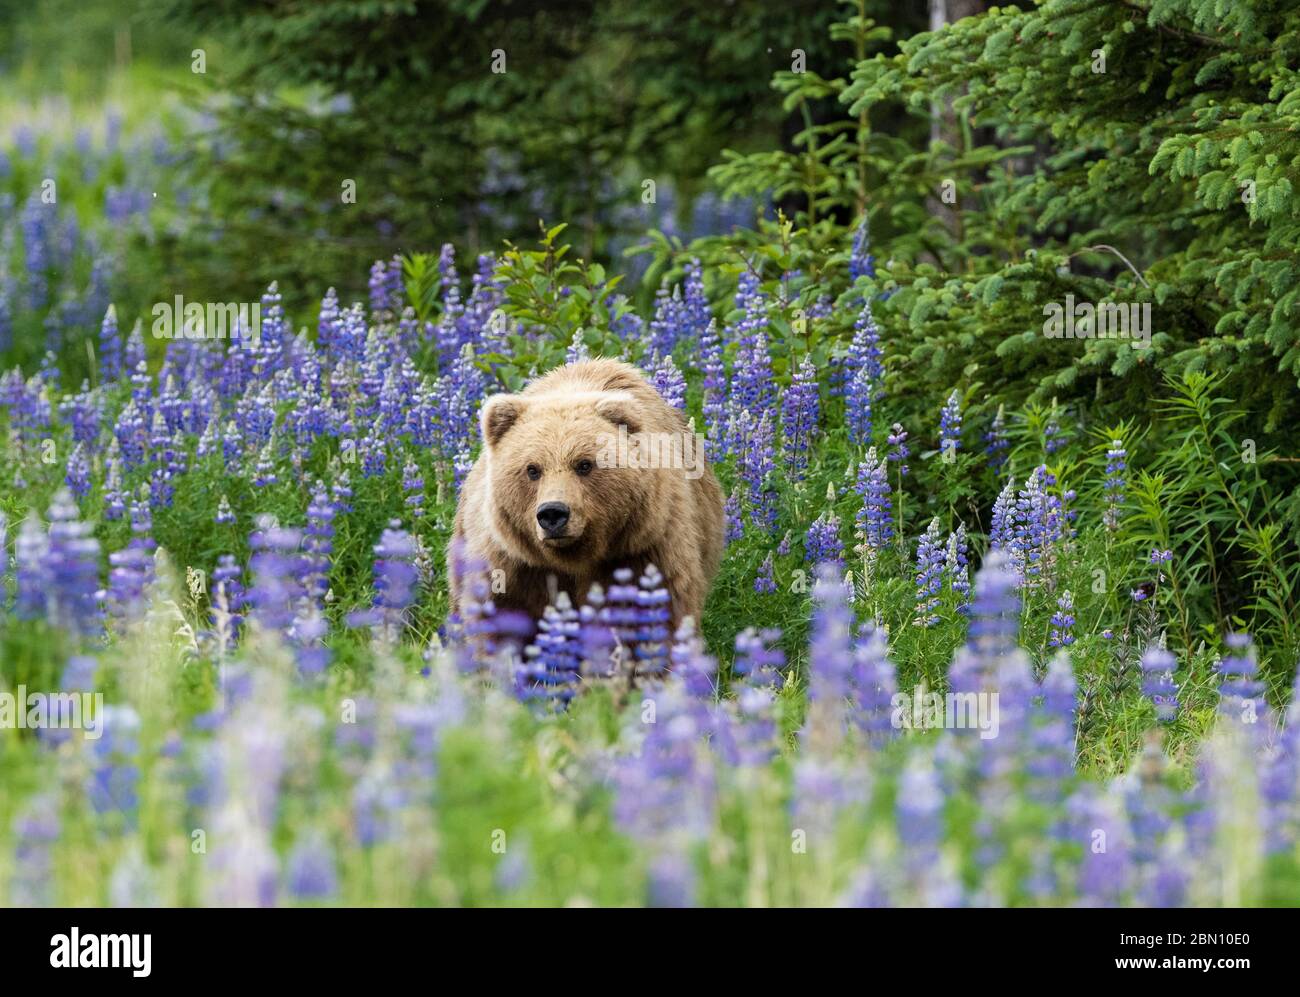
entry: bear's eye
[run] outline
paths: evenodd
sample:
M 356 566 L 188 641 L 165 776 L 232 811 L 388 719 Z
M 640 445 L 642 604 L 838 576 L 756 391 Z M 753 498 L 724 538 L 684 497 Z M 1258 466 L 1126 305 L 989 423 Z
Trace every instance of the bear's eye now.
M 583 476 L 589 475 L 593 469 L 594 465 L 592 461 L 587 459 L 583 459 L 576 464 L 574 469 L 578 475 Z
M 534 464 L 529 464 L 526 468 L 527 477 L 531 480 L 535 481 L 541 478 L 542 473 L 540 468 Z

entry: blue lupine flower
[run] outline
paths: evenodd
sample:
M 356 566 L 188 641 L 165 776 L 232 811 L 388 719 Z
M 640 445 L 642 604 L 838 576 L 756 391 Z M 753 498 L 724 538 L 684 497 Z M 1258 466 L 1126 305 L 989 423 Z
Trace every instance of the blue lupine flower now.
M 1046 454 L 1050 455 L 1056 453 L 1068 440 L 1062 433 L 1057 417 L 1055 402 L 1053 402 L 1051 413 L 1044 427 L 1044 449 Z
M 1074 603 L 1072 593 L 1066 590 L 1057 601 L 1057 611 L 1052 615 L 1048 643 L 1048 647 L 1066 647 L 1074 643 L 1075 638 L 1072 632 L 1075 621 L 1073 614 Z
M 747 683 L 754 686 L 769 686 L 780 688 L 784 682 L 785 655 L 778 645 L 782 631 L 772 628 L 761 630 L 747 628 L 736 636 L 734 644 L 735 652 L 733 663 L 733 672 Z
M 855 282 L 860 276 L 874 277 L 875 273 L 873 256 L 869 252 L 870 242 L 869 238 L 868 217 L 864 214 L 855 231 L 849 258 L 849 274 L 850 282 Z
M 916 607 L 913 625 L 930 628 L 940 622 L 936 611 L 940 601 L 938 595 L 941 587 L 946 554 L 941 538 L 939 519 L 935 516 L 918 544 L 916 567 Z
M 747 409 L 741 413 L 737 433 L 740 475 L 747 487 L 750 522 L 761 532 L 770 534 L 774 528 L 777 515 L 776 494 L 773 478 L 775 467 L 774 426 L 767 410 L 755 422 Z
M 960 406 L 960 397 L 957 389 L 953 389 L 941 411 L 939 434 L 939 451 L 945 460 L 952 460 L 960 449 L 961 445 L 962 416 Z
M 1158 645 L 1152 645 L 1141 656 L 1141 667 L 1143 675 L 1142 691 L 1154 704 L 1158 721 L 1162 723 L 1171 723 L 1176 718 L 1179 703 L 1177 698 L 1178 688 L 1172 677 L 1178 663 L 1172 654 Z
M 852 683 L 855 693 L 855 721 L 865 734 L 870 745 L 879 747 L 900 733 L 893 723 L 894 697 L 897 692 L 897 679 L 895 666 L 888 656 L 886 635 L 882 629 L 873 625 L 867 625 L 855 645 Z
M 717 329 L 716 321 L 711 318 L 701 338 L 699 367 L 704 373 L 703 388 L 703 410 L 709 459 L 716 460 L 725 454 L 725 439 L 728 384 L 723 358 L 722 341 Z
M 888 460 L 898 464 L 898 472 L 900 476 L 906 476 L 909 472 L 906 462 L 910 452 L 906 442 L 908 435 L 907 431 L 898 423 L 894 423 L 891 431 L 887 438 L 890 449 L 887 455 Z
M 813 439 L 818 431 L 820 412 L 820 402 L 817 370 L 810 357 L 806 354 L 793 376 L 790 386 L 782 395 L 781 421 L 782 425 L 782 454 L 794 480 L 802 480 L 807 469 Z
M 1103 486 L 1103 495 L 1106 506 L 1103 519 L 1106 528 L 1112 532 L 1118 529 L 1120 507 L 1123 502 L 1126 484 L 1127 454 L 1120 440 L 1113 440 L 1107 453 L 1106 476 Z
M 651 371 L 651 383 L 667 403 L 672 407 L 684 412 L 686 405 L 685 399 L 686 385 L 685 379 L 670 354 L 666 354 L 654 360 Z
M 971 587 L 969 579 L 969 548 L 966 530 L 964 524 L 959 524 L 956 530 L 949 535 L 945 555 L 945 570 L 952 591 L 956 594 L 958 611 L 964 613 L 969 609 L 969 599 Z
M 123 361 L 122 342 L 118 328 L 115 309 L 110 305 L 103 317 L 99 335 L 99 359 L 100 363 L 99 374 L 100 383 L 104 385 L 113 384 L 119 380 L 123 372 Z
M 840 519 L 832 514 L 824 513 L 810 526 L 805 539 L 805 561 L 815 564 L 830 563 L 842 572 L 844 568 L 844 547 L 840 537 Z
M 333 852 L 326 838 L 318 832 L 308 832 L 300 835 L 288 857 L 286 865 L 287 885 L 290 895 L 302 900 L 328 900 L 334 898 L 338 891 L 338 877 Z
M 559 592 L 553 604 L 547 606 L 538 624 L 538 632 L 533 643 L 526 648 L 523 661 L 517 666 L 515 692 L 519 699 L 544 701 L 562 707 L 574 696 L 578 688 L 579 673 L 583 652 L 579 612 L 572 605 L 567 593 Z
M 890 490 L 887 478 L 886 461 L 877 459 L 875 448 L 870 448 L 859 467 L 855 489 L 862 499 L 863 504 L 856 518 L 856 528 L 861 535 L 868 551 L 877 553 L 886 547 L 893 536 Z
M 724 540 L 728 544 L 743 538 L 743 523 L 741 497 L 738 490 L 733 490 L 724 503 L 724 521 L 725 525 Z
M 989 466 L 999 478 L 1008 464 L 1008 451 L 1010 443 L 1005 424 L 1004 407 L 1000 404 L 988 431 L 984 434 L 985 450 Z
M 65 482 L 76 499 L 84 498 L 90 491 L 91 487 L 90 474 L 91 470 L 89 458 L 86 452 L 84 444 L 78 442 L 69 458 L 65 478 Z
M 1256 711 L 1262 712 L 1264 684 L 1258 680 L 1258 666 L 1250 635 L 1243 633 L 1230 633 L 1225 636 L 1224 641 L 1227 651 L 1216 666 L 1216 670 L 1223 678 L 1219 688 L 1221 711 L 1246 723 L 1254 723 Z

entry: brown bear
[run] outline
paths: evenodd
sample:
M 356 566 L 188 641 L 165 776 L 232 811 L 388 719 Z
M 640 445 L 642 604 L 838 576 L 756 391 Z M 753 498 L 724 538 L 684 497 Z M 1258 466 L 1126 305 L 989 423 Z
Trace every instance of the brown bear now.
M 495 607 L 526 612 L 536 619 L 559 590 L 581 604 L 593 582 L 607 587 L 615 570 L 625 566 L 639 575 L 651 563 L 662 573 L 671 598 L 673 630 L 689 615 L 698 624 L 710 583 L 720 564 L 724 542 L 723 495 L 704 455 L 701 438 L 691 433 L 682 414 L 669 405 L 633 365 L 610 359 L 594 359 L 557 368 L 516 394 L 497 394 L 485 400 L 479 415 L 484 445 L 460 492 L 449 562 L 453 611 L 460 609 L 465 581 L 459 560 L 484 566 L 492 572 Z

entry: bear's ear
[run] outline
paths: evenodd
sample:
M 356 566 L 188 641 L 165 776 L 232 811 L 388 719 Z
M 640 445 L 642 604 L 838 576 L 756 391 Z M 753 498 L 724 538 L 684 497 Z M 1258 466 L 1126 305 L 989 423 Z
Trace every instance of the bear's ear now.
M 524 406 L 522 400 L 515 396 L 507 394 L 497 394 L 490 397 L 483 403 L 480 414 L 481 431 L 485 442 L 489 447 L 495 446 L 520 417 Z
M 635 397 L 630 392 L 608 392 L 595 402 L 596 413 L 616 425 L 626 425 L 629 433 L 638 433 L 642 428 L 640 415 Z

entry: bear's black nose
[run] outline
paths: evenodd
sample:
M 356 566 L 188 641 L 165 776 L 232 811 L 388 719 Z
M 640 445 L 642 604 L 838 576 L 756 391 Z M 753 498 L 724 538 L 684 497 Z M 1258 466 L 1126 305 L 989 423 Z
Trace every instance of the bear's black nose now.
M 546 502 L 539 506 L 536 515 L 538 523 L 547 534 L 552 535 L 556 534 L 563 530 L 569 519 L 570 513 L 569 507 L 565 504 L 560 502 Z

